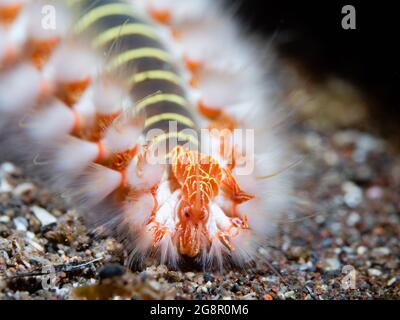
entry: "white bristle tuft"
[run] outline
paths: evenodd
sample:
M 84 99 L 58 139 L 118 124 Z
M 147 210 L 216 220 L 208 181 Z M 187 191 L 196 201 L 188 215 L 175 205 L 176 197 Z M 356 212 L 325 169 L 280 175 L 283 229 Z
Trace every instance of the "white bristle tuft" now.
M 126 106 L 127 92 L 120 87 L 113 83 L 109 81 L 97 81 L 93 86 L 93 101 L 95 106 L 98 113 L 103 114 L 112 114 L 117 112 L 121 110 L 125 104 Z
M 181 192 L 178 190 L 172 194 L 169 198 L 157 211 L 155 215 L 155 221 L 162 224 L 170 230 L 170 232 L 174 233 L 176 224 L 176 209 L 179 202 L 179 197 L 181 196 Z
M 137 161 L 132 161 L 127 170 L 128 174 L 128 184 L 137 188 L 146 190 L 151 188 L 160 182 L 165 170 L 165 166 L 157 163 L 153 164 L 149 163 L 145 163 L 138 165 Z
M 154 207 L 154 200 L 150 193 L 146 193 L 141 195 L 140 195 L 138 199 L 133 200 L 126 203 L 123 215 L 124 215 L 124 222 L 134 231 L 138 229 L 142 229 L 147 221 L 148 218 Z
M 22 11 L 11 26 L 7 27 L 7 28 L 0 25 L 0 66 L 5 63 L 8 58 L 7 55 L 18 56 L 22 51 L 25 43 L 28 37 L 27 31 L 28 29 L 28 14 L 27 10 L 22 10 Z M 7 5 L 7 3 L 4 4 Z
M 99 150 L 98 146 L 94 143 L 86 141 L 72 137 L 68 137 L 65 141 L 61 142 L 59 146 L 59 149 L 55 156 L 54 163 L 57 171 L 65 175 L 73 177 L 82 174 L 85 168 L 88 167 L 91 162 L 95 161 L 99 154 Z
M 32 65 L 24 63 L 19 65 L 13 69 L 12 69 L 7 72 L 0 74 L 0 111 L 15 114 L 19 113 L 20 111 L 27 110 L 34 106 L 40 94 L 42 79 L 39 71 Z M 22 82 L 21 79 L 25 79 Z
M 28 129 L 28 133 L 35 141 L 42 142 L 47 141 L 56 137 L 61 137 L 71 132 L 74 126 L 75 121 L 75 117 L 71 109 L 67 107 L 64 103 L 58 100 L 55 100 L 47 105 L 45 105 L 43 110 L 33 115 L 32 119 L 25 121 L 25 125 Z
M 80 201 L 84 201 L 85 206 L 91 207 L 99 203 L 119 187 L 121 183 L 121 173 L 103 166 L 102 165 L 92 164 L 85 172 L 83 176 L 79 180 L 74 187 L 73 193 L 76 193 L 78 199 L 83 199 Z
M 200 19 L 204 18 L 209 11 L 210 7 L 210 0 L 193 0 L 189 1 L 181 0 L 131 0 L 132 3 L 140 8 L 144 11 L 152 10 L 167 11 L 172 13 L 172 22 L 179 25 L 192 21 L 196 21 Z
M 100 59 L 92 52 L 83 46 L 79 45 L 65 44 L 57 48 L 53 54 L 49 62 L 45 67 L 44 72 L 46 78 L 58 83 L 70 83 L 82 80 L 88 78 L 92 78 L 97 74 L 101 64 Z
M 136 144 L 138 139 L 141 134 L 141 129 L 133 126 L 126 126 L 122 127 L 116 126 L 112 126 L 106 130 L 105 136 L 102 140 L 102 144 L 112 153 L 116 153 L 132 149 Z
M 81 98 L 73 107 L 73 108 L 80 116 L 82 121 L 83 122 L 79 125 L 83 127 L 87 126 L 91 126 L 93 121 L 96 114 L 96 108 L 93 101 L 93 93 L 90 89 L 86 90 Z

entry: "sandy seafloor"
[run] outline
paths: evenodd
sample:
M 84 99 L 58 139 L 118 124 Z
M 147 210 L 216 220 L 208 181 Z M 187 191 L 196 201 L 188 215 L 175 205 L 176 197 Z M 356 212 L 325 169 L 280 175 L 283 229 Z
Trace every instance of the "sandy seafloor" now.
M 29 173 L 10 162 L 0 163 L 0 299 L 106 299 L 275 299 L 368 299 L 377 298 L 400 299 L 400 247 L 398 239 L 400 234 L 400 157 L 389 142 L 357 126 L 360 113 L 349 112 L 355 108 L 354 99 L 335 100 L 329 92 L 306 93 L 301 90 L 291 93 L 291 99 L 305 99 L 305 117 L 292 126 L 290 137 L 297 152 L 303 155 L 303 160 L 295 169 L 301 176 L 295 194 L 306 202 L 301 211 L 288 212 L 279 225 L 277 234 L 270 239 L 269 246 L 261 250 L 281 276 L 260 262 L 253 270 L 225 272 L 218 274 L 187 270 L 175 271 L 163 266 L 150 266 L 142 270 L 130 271 L 123 267 L 126 255 L 121 245 L 111 238 L 96 238 L 86 228 L 76 212 L 50 193 L 41 182 L 32 178 Z M 316 106 L 339 108 L 329 114 L 312 111 Z M 54 266 L 52 277 L 40 275 L 50 265 Z M 347 91 L 344 86 L 333 84 L 334 90 Z M 351 110 L 346 101 L 352 101 Z

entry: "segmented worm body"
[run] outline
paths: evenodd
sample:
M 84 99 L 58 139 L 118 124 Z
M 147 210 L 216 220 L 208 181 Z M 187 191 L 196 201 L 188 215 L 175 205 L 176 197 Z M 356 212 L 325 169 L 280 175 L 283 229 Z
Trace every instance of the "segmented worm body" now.
M 290 177 L 282 172 L 288 161 L 284 139 L 276 129 L 277 117 L 272 94 L 274 87 L 268 82 L 267 65 L 261 57 L 264 50 L 242 36 L 239 27 L 223 7 L 207 0 L 84 0 L 46 1 L 0 0 L 0 108 L 2 135 L 6 137 L 11 125 L 20 129 L 4 144 L 18 150 L 19 157 L 33 159 L 38 171 L 48 177 L 54 189 L 71 198 L 93 225 L 103 225 L 128 246 L 132 261 L 141 260 L 150 253 L 159 257 L 160 262 L 176 266 L 183 256 L 195 259 L 207 268 L 222 268 L 225 260 L 242 265 L 253 261 L 259 243 L 273 226 L 273 219 L 286 208 L 290 191 Z

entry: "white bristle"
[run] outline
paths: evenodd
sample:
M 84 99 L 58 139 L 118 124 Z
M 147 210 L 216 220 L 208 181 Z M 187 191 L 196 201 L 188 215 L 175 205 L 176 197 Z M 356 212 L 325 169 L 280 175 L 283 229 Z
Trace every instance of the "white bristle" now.
M 117 112 L 121 110 L 126 103 L 127 96 L 127 92 L 122 88 L 114 83 L 110 82 L 102 81 L 97 81 L 93 86 L 93 101 L 95 106 L 98 113 L 103 114 L 112 114 Z
M 124 213 L 124 220 L 130 228 L 135 229 L 142 229 L 149 216 L 149 212 L 152 212 L 154 205 L 154 200 L 150 193 L 146 193 L 141 195 L 140 195 L 138 199 L 126 203 Z
M 176 211 L 179 200 L 179 198 L 181 195 L 181 191 L 177 189 L 169 198 L 157 211 L 155 215 L 155 221 L 156 221 L 167 227 L 173 233 L 176 225 Z
M 116 190 L 121 183 L 121 174 L 117 171 L 108 168 L 101 165 L 92 164 L 86 171 L 83 177 L 79 180 L 78 184 L 73 192 L 77 192 L 77 196 L 83 200 L 87 206 L 92 206 L 97 204 L 110 194 L 115 190 Z
M 31 137 L 36 141 L 41 142 L 68 134 L 71 132 L 74 126 L 75 118 L 73 113 L 71 109 L 67 107 L 64 103 L 58 100 L 54 100 L 49 104 L 44 106 L 44 109 L 33 115 L 32 119 L 26 121 L 26 126 Z
M 23 63 L 7 72 L 0 74 L 0 111 L 15 114 L 23 110 L 27 110 L 35 105 L 41 89 L 42 79 L 39 71 L 31 64 Z M 22 82 L 21 79 L 25 79 Z
M 93 119 L 96 114 L 96 109 L 93 100 L 93 93 L 90 89 L 86 90 L 81 98 L 73 107 L 73 108 L 80 116 L 82 121 L 83 122 L 79 124 L 83 127 L 87 126 L 89 127 L 93 124 L 94 119 Z
M 157 195 L 156 195 L 159 205 L 163 205 L 172 195 L 171 187 L 171 183 L 167 180 L 160 184 L 157 190 Z
M 71 137 L 60 143 L 59 148 L 54 160 L 54 163 L 57 169 L 57 171 L 62 172 L 67 175 L 75 176 L 81 174 L 86 167 L 98 157 L 99 153 L 98 146 L 94 143 Z
M 203 18 L 209 12 L 210 4 L 209 0 L 193 0 L 189 1 L 179 0 L 131 0 L 132 3 L 140 8 L 145 11 L 153 9 L 162 11 L 166 10 L 172 13 L 172 18 L 173 23 L 177 24 L 181 24 L 185 23 L 189 21 L 196 21 Z
M 151 188 L 160 182 L 165 170 L 165 166 L 157 163 L 153 164 L 148 163 L 144 163 L 139 166 L 137 165 L 136 161 L 132 161 L 128 168 L 128 183 L 132 186 L 142 189 L 149 189 Z
M 141 128 L 130 125 L 121 126 L 117 124 L 118 125 L 113 125 L 108 128 L 103 139 L 102 140 L 102 144 L 111 152 L 116 153 L 132 149 L 136 144 L 138 139 L 141 134 Z
M 97 73 L 101 64 L 99 59 L 94 53 L 87 50 L 84 46 L 67 44 L 66 45 L 62 45 L 56 49 L 47 65 L 45 66 L 44 71 L 46 78 L 50 79 L 57 83 L 70 83 L 83 80 L 84 79 L 94 77 Z
M 0 67 L 2 62 L 4 63 L 5 55 L 11 51 L 12 55 L 18 56 L 22 53 L 24 44 L 25 44 L 28 37 L 27 31 L 28 29 L 28 14 L 27 10 L 23 10 L 12 24 L 12 25 L 7 28 L 0 25 Z
M 210 215 L 212 215 L 212 217 L 209 222 L 213 222 L 216 224 L 213 226 L 208 226 L 214 231 L 217 230 L 227 230 L 231 225 L 229 218 L 225 215 L 224 211 L 216 204 L 212 203 L 210 206 Z M 213 231 L 212 234 L 213 235 L 214 235 Z

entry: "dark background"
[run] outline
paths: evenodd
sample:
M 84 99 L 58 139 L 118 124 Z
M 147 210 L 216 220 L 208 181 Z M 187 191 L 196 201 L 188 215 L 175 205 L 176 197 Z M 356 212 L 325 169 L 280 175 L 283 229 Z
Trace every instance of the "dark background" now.
M 353 1 L 329 0 L 325 1 L 251 0 L 235 0 L 233 4 L 238 6 L 238 12 L 243 22 L 255 30 L 269 36 L 273 35 L 280 52 L 284 56 L 290 58 L 318 79 L 333 74 L 349 80 L 360 88 L 367 98 L 375 102 L 371 112 L 377 126 L 383 128 L 384 133 L 399 131 L 400 113 L 398 105 L 398 97 L 400 86 L 400 51 L 398 47 L 400 40 L 400 11 L 396 9 L 395 1 Z M 353 5 L 356 10 L 357 30 L 344 30 L 340 24 L 344 15 L 341 12 L 343 6 L 348 4 Z

